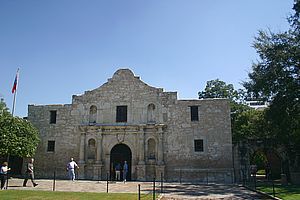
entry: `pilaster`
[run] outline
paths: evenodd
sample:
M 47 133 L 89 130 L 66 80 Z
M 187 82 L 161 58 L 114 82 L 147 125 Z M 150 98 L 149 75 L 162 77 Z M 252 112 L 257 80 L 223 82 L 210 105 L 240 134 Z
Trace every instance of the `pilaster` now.
M 158 137 L 158 153 L 157 151 L 158 155 L 158 165 L 164 165 L 163 150 L 163 132 L 162 127 L 159 127 L 157 131 Z
M 100 130 L 102 129 L 98 130 L 97 139 L 97 144 L 96 159 L 96 164 L 102 165 L 102 150 L 103 152 L 102 147 L 102 130 Z

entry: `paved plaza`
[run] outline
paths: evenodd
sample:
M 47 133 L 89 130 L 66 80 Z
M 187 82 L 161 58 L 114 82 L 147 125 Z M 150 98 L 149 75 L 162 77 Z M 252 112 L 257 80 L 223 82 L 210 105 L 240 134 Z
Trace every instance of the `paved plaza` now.
M 254 192 L 238 186 L 234 185 L 210 184 L 211 185 L 199 184 L 190 184 L 168 183 L 164 183 L 164 193 L 160 199 L 163 200 L 194 200 L 199 199 L 204 200 L 220 199 L 224 200 L 245 199 L 268 199 Z M 61 191 L 88 192 L 106 192 L 106 181 L 87 181 L 79 180 L 74 182 L 66 180 L 56 180 L 55 185 L 55 191 Z M 109 193 L 138 193 L 138 184 L 140 184 L 142 193 L 151 195 L 153 187 L 152 182 L 126 182 L 125 184 L 122 182 L 109 182 Z M 36 180 L 39 185 L 37 187 L 33 187 L 30 181 L 27 183 L 27 187 L 22 187 L 23 179 L 13 178 L 9 180 L 9 190 L 28 190 L 53 191 L 53 180 L 40 179 Z M 156 184 L 156 189 L 159 193 L 160 189 L 160 184 L 158 181 Z

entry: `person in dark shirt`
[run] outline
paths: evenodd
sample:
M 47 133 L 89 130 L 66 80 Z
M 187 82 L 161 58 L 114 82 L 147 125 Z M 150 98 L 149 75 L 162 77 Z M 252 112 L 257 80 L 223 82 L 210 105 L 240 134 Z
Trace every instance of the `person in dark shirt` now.
M 123 170 L 123 178 L 124 184 L 126 181 L 128 170 L 128 166 L 127 161 L 124 161 Z
M 117 163 L 115 167 L 116 176 L 115 177 L 116 181 L 119 181 L 120 179 L 121 166 L 120 163 Z

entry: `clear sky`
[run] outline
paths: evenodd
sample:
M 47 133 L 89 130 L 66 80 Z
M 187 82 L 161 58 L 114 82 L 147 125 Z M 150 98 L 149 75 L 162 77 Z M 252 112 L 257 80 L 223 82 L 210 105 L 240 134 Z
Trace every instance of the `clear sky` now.
M 95 89 L 107 81 L 118 68 L 129 68 L 146 83 L 152 86 L 163 88 L 167 91 L 177 91 L 179 99 L 197 99 L 197 93 L 205 88 L 206 81 L 218 78 L 228 83 L 232 83 L 236 89 L 241 87 L 240 83 L 246 79 L 252 63 L 258 57 L 252 46 L 253 40 L 259 29 L 270 29 L 275 32 L 287 30 L 288 26 L 286 18 L 292 13 L 293 0 L 116 0 L 25 0 L 0 0 L 0 93 L 11 110 L 13 98 L 11 90 L 17 68 L 20 67 L 20 75 L 15 114 L 22 117 L 27 115 L 28 104 L 66 104 L 71 103 L 72 94 L 81 94 L 85 91 Z

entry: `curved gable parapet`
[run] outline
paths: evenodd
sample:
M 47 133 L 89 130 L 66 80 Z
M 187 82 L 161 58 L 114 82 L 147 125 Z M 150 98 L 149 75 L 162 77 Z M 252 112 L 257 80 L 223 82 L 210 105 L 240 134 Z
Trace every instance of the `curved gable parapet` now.
M 133 72 L 129 69 L 119 69 L 113 74 L 112 78 L 109 78 L 107 82 L 102 85 L 94 90 L 86 91 L 81 95 L 73 95 L 72 102 L 84 102 L 88 101 L 92 98 L 93 99 L 97 99 L 102 98 L 108 96 L 112 96 L 116 97 L 120 95 L 123 97 L 128 95 L 132 97 L 133 94 L 140 96 L 144 94 L 148 96 L 150 93 L 152 97 L 153 96 L 162 96 L 159 94 L 163 93 L 163 89 L 150 86 L 142 81 L 139 76 L 135 76 Z
M 121 79 L 130 79 L 135 77 L 133 72 L 129 69 L 120 69 L 116 71 L 113 76 L 112 79 L 116 80 Z

